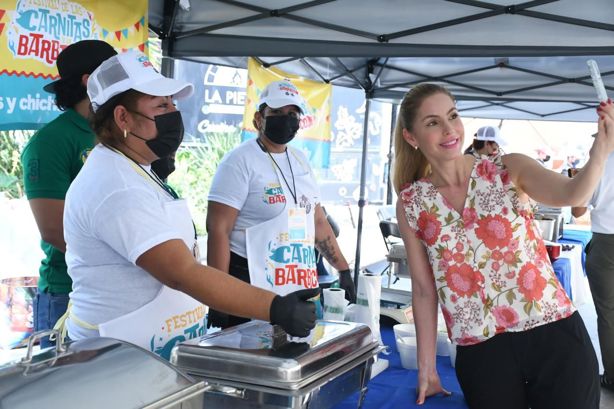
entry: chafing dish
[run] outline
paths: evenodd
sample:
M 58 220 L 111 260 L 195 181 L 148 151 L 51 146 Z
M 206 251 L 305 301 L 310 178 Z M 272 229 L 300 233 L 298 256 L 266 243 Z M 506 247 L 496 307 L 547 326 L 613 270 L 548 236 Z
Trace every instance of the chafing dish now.
M 64 408 L 115 409 L 148 408 L 187 409 L 202 408 L 204 383 L 193 379 L 179 371 L 169 363 L 149 352 L 128 343 L 108 338 L 95 338 L 61 344 L 33 355 L 34 342 L 41 337 L 50 335 L 55 331 L 44 331 L 31 336 L 25 357 L 0 365 L 0 409 Z
M 368 326 L 351 322 L 319 321 L 309 337 L 295 340 L 286 336 L 280 344 L 278 335 L 270 324 L 259 321 L 253 321 L 176 345 L 171 354 L 171 362 L 186 373 L 206 382 L 204 408 L 330 408 L 356 391 L 356 406 L 359 407 L 366 392 L 374 357 L 379 350 L 379 345 L 374 341 Z M 276 341 L 274 346 L 273 337 L 275 332 Z

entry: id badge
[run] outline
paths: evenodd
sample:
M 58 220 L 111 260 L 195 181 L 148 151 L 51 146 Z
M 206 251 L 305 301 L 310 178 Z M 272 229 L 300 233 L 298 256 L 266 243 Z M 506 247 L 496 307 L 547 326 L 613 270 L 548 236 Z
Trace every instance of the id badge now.
M 307 221 L 305 208 L 295 207 L 288 209 L 288 228 L 289 240 L 294 241 L 306 240 L 306 235 Z

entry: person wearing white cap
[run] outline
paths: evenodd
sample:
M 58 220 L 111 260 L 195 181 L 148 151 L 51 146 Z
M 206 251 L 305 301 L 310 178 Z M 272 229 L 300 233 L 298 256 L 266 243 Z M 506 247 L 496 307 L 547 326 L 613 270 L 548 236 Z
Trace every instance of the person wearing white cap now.
M 306 300 L 317 295 L 317 291 L 310 290 L 281 297 L 273 293 L 248 285 L 213 268 L 199 264 L 195 230 L 185 200 L 179 198 L 151 170 L 151 163 L 176 151 L 183 139 L 182 117 L 173 104 L 173 99 L 185 97 L 192 93 L 193 85 L 160 75 L 142 53 L 129 51 L 106 60 L 89 77 L 87 88 L 93 111 L 93 128 L 100 143 L 91 153 L 87 162 L 67 193 L 65 215 L 65 231 L 68 271 L 73 281 L 70 306 L 64 322 L 70 338 L 75 340 L 95 336 L 108 336 L 131 342 L 167 358 L 176 342 L 202 335 L 206 330 L 204 304 L 241 316 L 266 320 L 279 325 L 292 335 L 306 336 L 315 324 L 315 306 Z
M 225 156 L 213 179 L 209 195 L 207 220 L 208 240 L 208 261 L 210 265 L 252 284 L 282 294 L 301 288 L 318 288 L 315 247 L 339 273 L 340 286 L 346 291 L 346 298 L 354 303 L 355 291 L 348 264 L 340 250 L 334 234 L 319 203 L 319 191 L 307 159 L 301 152 L 287 145 L 297 134 L 302 114 L 306 114 L 306 105 L 295 86 L 290 81 L 276 81 L 267 85 L 261 93 L 258 111 L 254 113 L 253 124 L 258 133 L 258 137 L 245 142 Z M 215 310 L 210 312 L 210 325 L 224 328 L 245 322 L 241 317 L 230 316 Z
M 499 128 L 492 126 L 484 126 L 479 128 L 474 137 L 472 144 L 465 152 L 467 154 L 471 154 L 478 157 L 483 155 L 490 156 L 495 156 L 501 153 L 501 146 L 504 145 L 504 141 L 500 134 Z

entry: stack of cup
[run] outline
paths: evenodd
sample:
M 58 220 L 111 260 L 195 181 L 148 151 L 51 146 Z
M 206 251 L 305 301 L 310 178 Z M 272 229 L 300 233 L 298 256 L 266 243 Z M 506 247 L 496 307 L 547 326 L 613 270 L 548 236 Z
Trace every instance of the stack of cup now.
M 327 288 L 323 290 L 324 311 L 323 316 L 324 320 L 330 320 L 343 321 L 345 318 L 345 312 L 346 308 L 349 303 L 345 298 L 345 290 L 338 288 Z

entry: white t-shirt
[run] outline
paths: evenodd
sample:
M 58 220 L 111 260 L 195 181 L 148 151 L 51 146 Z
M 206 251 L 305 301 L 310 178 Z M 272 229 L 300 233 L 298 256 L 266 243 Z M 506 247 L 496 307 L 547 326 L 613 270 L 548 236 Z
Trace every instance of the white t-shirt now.
M 147 272 L 135 264 L 139 256 L 156 245 L 172 239 L 182 239 L 180 234 L 164 211 L 164 203 L 175 200 L 145 175 L 137 173 L 129 159 L 99 144 L 93 149 L 82 169 L 67 191 L 64 213 L 64 236 L 67 244 L 66 259 L 69 274 L 73 281 L 73 290 L 70 294 L 72 305 L 71 313 L 79 319 L 93 325 L 108 321 L 135 310 L 152 300 L 160 291 L 162 284 Z M 79 339 L 98 335 L 96 331 L 84 329 L 68 319 L 68 334 L 71 339 Z M 147 172 L 151 172 L 150 166 L 142 166 Z
M 306 190 L 316 192 L 315 196 L 310 198 L 301 197 L 300 190 L 306 187 L 296 186 L 298 193 L 297 201 L 299 205 L 306 201 L 315 204 L 319 203 L 319 191 L 311 169 L 307 160 L 303 153 L 288 146 L 288 153 L 271 153 L 274 160 L 280 168 L 285 180 L 278 177 L 275 166 L 268 153 L 262 150 L 254 138 L 246 141 L 225 156 L 219 166 L 213 179 L 209 194 L 208 200 L 226 205 L 238 210 L 239 213 L 230 236 L 230 250 L 243 257 L 247 257 L 245 235 L 246 229 L 276 217 L 285 209 L 284 194 L 288 189 L 286 182 L 290 185 L 290 190 L 294 191 L 292 179 L 292 172 L 295 178 L 309 174 L 312 185 Z M 288 160 L 291 164 L 291 170 L 289 165 Z
M 591 219 L 592 231 L 597 233 L 608 234 L 614 234 L 614 153 L 611 153 L 606 161 L 604 173 L 589 203 L 589 207 L 591 207 L 591 211 L 590 215 Z

